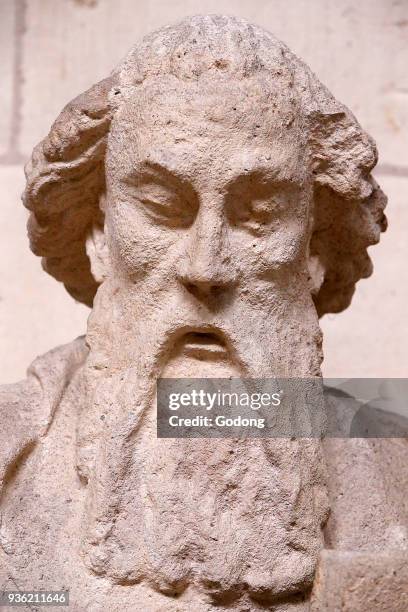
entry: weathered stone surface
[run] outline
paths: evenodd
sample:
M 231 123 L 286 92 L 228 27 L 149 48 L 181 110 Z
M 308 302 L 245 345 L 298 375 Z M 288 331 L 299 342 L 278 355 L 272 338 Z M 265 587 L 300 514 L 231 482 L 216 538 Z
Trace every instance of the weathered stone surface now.
M 383 612 L 388 609 L 394 612 L 405 612 L 408 608 L 408 553 L 396 550 L 382 553 L 369 553 L 339 552 L 327 550 L 322 554 L 316 579 L 311 608 L 312 612 Z
M 399 470 L 407 449 L 400 445 L 346 443 L 348 454 L 339 455 L 336 444 L 304 439 L 157 439 L 154 388 L 158 377 L 319 377 L 322 357 L 319 316 L 348 307 L 356 282 L 372 273 L 367 247 L 376 243 L 385 229 L 385 196 L 370 174 L 376 162 L 376 147 L 347 108 L 338 102 L 298 58 L 268 32 L 235 17 L 194 17 L 154 33 L 135 46 L 112 74 L 67 105 L 45 138 L 35 149 L 28 165 L 24 203 L 30 211 L 29 232 L 32 250 L 43 258 L 44 267 L 77 299 L 93 307 L 86 336 L 35 361 L 26 380 L 3 391 L 1 407 L 5 424 L 2 443 L 3 490 L 1 499 L 3 576 L 26 588 L 45 583 L 56 589 L 70 586 L 74 610 L 211 610 L 227 606 L 232 610 L 307 610 L 319 558 L 326 544 L 361 551 L 404 546 L 396 536 L 406 525 L 405 505 L 388 510 L 387 498 L 401 496 Z M 360 494 L 366 482 L 376 502 L 368 513 Z M 385 476 L 375 460 L 382 454 L 389 459 Z M 13 443 L 11 433 L 15 422 L 18 433 Z

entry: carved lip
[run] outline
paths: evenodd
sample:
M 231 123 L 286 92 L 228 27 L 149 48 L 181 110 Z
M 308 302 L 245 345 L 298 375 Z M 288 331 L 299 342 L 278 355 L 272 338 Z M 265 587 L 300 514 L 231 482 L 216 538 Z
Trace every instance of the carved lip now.
M 200 359 L 225 359 L 228 353 L 224 338 L 221 333 L 217 330 L 206 328 L 196 328 L 198 329 L 187 331 L 179 340 L 180 351 L 185 355 Z

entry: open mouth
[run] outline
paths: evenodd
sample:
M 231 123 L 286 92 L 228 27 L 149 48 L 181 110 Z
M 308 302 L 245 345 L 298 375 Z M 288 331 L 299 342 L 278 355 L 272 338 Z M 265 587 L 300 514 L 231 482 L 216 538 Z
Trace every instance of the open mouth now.
M 194 331 L 186 333 L 180 340 L 180 351 L 185 355 L 198 359 L 225 359 L 227 355 L 227 349 L 224 340 L 219 333 L 211 331 Z

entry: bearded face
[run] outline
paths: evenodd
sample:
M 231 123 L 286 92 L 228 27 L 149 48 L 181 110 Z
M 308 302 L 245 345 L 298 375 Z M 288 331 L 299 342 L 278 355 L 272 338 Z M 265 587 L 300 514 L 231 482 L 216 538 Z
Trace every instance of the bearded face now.
M 244 85 L 230 82 L 226 90 L 225 81 L 206 89 L 204 97 L 197 86 L 181 87 L 161 80 L 150 83 L 123 104 L 112 125 L 107 158 L 107 190 L 104 208 L 109 257 L 104 271 L 115 303 L 110 316 L 115 330 L 113 357 L 117 367 L 138 367 L 144 374 L 151 360 L 156 376 L 169 366 L 173 374 L 183 376 L 216 375 L 219 367 L 225 373 L 255 376 L 318 374 L 320 361 L 318 324 L 310 293 L 308 254 L 311 213 L 311 184 L 301 120 L 295 118 L 294 110 L 272 92 L 259 91 L 262 87 L 254 81 Z
M 281 440 L 243 440 L 239 445 L 232 440 L 156 440 L 154 394 L 157 377 L 263 377 L 320 375 L 320 333 L 310 287 L 309 245 L 312 214 L 312 188 L 302 119 L 296 105 L 254 79 L 247 83 L 212 79 L 208 86 L 186 85 L 162 77 L 157 81 L 149 78 L 135 94 L 130 92 L 115 117 L 110 131 L 106 164 L 106 194 L 101 205 L 105 215 L 104 233 L 96 229 L 89 250 L 94 272 L 102 281 L 88 328 L 90 351 L 87 369 L 89 398 L 80 423 L 78 465 L 89 487 L 84 536 L 84 554 L 89 567 L 122 583 L 148 582 L 165 593 L 181 592 L 190 584 L 199 584 L 216 598 L 246 590 L 262 600 L 296 593 L 309 588 L 321 542 L 320 527 L 326 509 L 316 443 Z M 230 560 L 225 562 L 224 549 L 231 550 Z

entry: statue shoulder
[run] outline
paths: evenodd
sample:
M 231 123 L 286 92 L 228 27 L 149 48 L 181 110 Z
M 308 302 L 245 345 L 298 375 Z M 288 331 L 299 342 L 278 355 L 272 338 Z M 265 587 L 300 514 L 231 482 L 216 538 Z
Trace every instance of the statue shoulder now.
M 0 492 L 3 483 L 9 473 L 23 455 L 31 450 L 39 439 L 46 434 L 59 404 L 66 390 L 77 371 L 84 362 L 88 352 L 84 337 L 79 337 L 71 343 L 58 347 L 35 359 L 28 369 L 26 379 L 13 384 L 0 386 Z
M 373 549 L 397 548 L 406 546 L 408 523 L 408 502 L 406 492 L 408 485 L 408 475 L 404 468 L 408 460 L 408 420 L 393 410 L 393 406 L 376 400 L 364 403 L 341 391 L 330 391 L 326 397 L 332 432 L 336 434 L 322 441 L 328 475 L 327 482 L 331 511 L 325 530 L 325 537 L 331 548 L 358 551 Z

